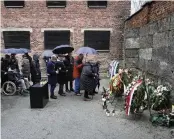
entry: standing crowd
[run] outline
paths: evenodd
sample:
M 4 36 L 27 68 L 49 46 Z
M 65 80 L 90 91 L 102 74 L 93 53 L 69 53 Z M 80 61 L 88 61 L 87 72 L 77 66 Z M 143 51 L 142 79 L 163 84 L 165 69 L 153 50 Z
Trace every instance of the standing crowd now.
M 68 55 L 53 55 L 52 54 L 51 59 L 44 59 L 46 63 L 48 80 L 48 84 L 50 85 L 50 93 L 51 93 L 50 97 L 53 99 L 57 99 L 57 96 L 54 94 L 55 90 L 57 84 L 59 84 L 59 88 L 58 93 L 61 96 L 66 96 L 66 93 L 64 91 L 64 85 L 66 89 L 66 92 L 71 93 L 69 92 L 74 92 L 76 96 L 81 96 L 80 90 L 85 90 L 84 95 L 84 101 L 91 100 L 90 96 L 88 95 L 93 95 L 97 93 L 95 90 L 97 86 L 98 84 L 99 86 L 99 63 L 90 62 L 90 61 L 84 63 L 83 61 L 84 55 L 80 53 L 77 57 L 73 58 L 72 53 L 68 53 Z M 39 56 L 38 54 L 34 54 L 32 59 L 27 53 L 22 56 L 22 60 L 21 69 L 19 67 L 18 61 L 15 54 L 7 55 L 6 54 L 4 58 L 1 58 L 1 83 L 3 83 L 8 80 L 7 79 L 16 83 L 16 82 L 25 90 L 29 91 L 30 85 L 30 81 L 32 81 L 34 85 L 35 84 L 40 83 L 41 79 L 41 73 L 39 61 Z M 74 81 L 74 85 L 73 87 L 73 83 Z
M 99 64 L 98 62 L 96 63 L 89 62 L 83 63 L 83 58 L 84 58 L 83 54 L 79 54 L 77 57 L 73 58 L 71 53 L 70 52 L 67 56 L 63 55 L 59 55 L 57 56 L 55 55 L 51 56 L 51 58 L 49 62 L 47 64 L 48 84 L 50 84 L 51 88 L 50 86 L 51 98 L 53 99 L 57 99 L 57 96 L 54 95 L 55 90 L 57 82 L 59 85 L 59 89 L 58 94 L 62 96 L 66 96 L 66 94 L 63 90 L 65 84 L 66 92 L 74 92 L 76 96 L 81 96 L 80 90 L 85 90 L 84 97 L 84 98 L 85 101 L 90 100 L 92 99 L 87 95 L 93 95 L 98 92 L 95 92 L 96 86 L 99 85 Z M 74 82 L 74 90 L 73 87 L 73 80 Z

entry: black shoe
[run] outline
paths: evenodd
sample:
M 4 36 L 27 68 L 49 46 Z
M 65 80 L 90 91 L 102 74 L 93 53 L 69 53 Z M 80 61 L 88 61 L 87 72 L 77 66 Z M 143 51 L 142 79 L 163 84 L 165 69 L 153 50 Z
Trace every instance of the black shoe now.
M 53 99 L 57 99 L 57 96 L 53 95 L 51 95 L 50 98 Z
M 89 97 L 84 97 L 84 101 L 90 101 L 92 99 Z
M 72 92 L 74 92 L 74 89 L 72 88 L 69 90 Z
M 89 93 L 89 95 L 96 95 L 93 93 Z
M 82 94 L 78 92 L 79 93 L 75 93 L 76 96 L 81 96 Z
M 59 93 L 60 96 L 66 96 L 66 94 L 64 93 Z
M 70 93 L 72 92 L 68 89 L 67 88 L 66 92 Z
M 98 92 L 94 91 L 94 94 L 98 94 Z

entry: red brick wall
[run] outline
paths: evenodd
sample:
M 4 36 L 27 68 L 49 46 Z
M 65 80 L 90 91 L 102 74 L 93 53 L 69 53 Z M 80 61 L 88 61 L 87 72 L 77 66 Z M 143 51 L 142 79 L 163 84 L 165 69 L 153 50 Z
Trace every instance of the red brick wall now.
M 86 1 L 67 1 L 67 5 L 66 8 L 46 8 L 46 1 L 25 1 L 25 8 L 5 8 L 2 1 L 1 5 L 2 17 L 1 22 L 2 20 L 2 28 L 12 27 L 21 28 L 31 28 L 34 30 L 31 34 L 31 49 L 35 51 L 42 51 L 44 48 L 44 37 L 42 31 L 41 33 L 41 28 L 73 28 L 74 32 L 71 35 L 71 45 L 76 49 L 83 45 L 83 41 L 84 35 L 81 31 L 81 29 L 86 28 L 112 28 L 114 33 L 111 33 L 111 41 L 110 48 L 111 56 L 116 57 L 114 58 L 122 59 L 122 53 L 123 49 L 122 45 L 123 39 L 123 24 L 125 19 L 129 16 L 130 6 L 130 1 L 108 1 L 108 5 L 106 9 L 89 9 Z M 3 41 L 2 44 L 3 46 Z
M 125 27 L 128 28 L 132 28 L 141 27 L 150 22 L 154 21 L 159 20 L 174 12 L 174 1 L 155 1 L 151 3 L 146 5 L 143 9 L 126 21 Z

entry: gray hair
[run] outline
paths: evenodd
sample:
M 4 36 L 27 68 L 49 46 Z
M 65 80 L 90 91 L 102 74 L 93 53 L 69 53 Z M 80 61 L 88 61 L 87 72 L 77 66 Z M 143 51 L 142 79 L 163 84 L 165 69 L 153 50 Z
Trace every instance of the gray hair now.
M 51 61 L 57 61 L 57 56 L 56 55 L 52 55 L 51 57 Z

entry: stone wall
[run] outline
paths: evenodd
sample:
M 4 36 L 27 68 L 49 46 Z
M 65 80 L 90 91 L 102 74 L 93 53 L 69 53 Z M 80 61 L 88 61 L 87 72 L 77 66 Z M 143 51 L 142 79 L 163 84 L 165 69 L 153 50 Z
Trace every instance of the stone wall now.
M 81 29 L 91 28 L 100 29 L 104 28 L 105 29 L 111 29 L 110 48 L 109 52 L 99 53 L 98 59 L 102 64 L 102 70 L 104 71 L 107 66 L 107 61 L 113 58 L 121 60 L 123 59 L 123 39 L 124 25 L 124 21 L 130 14 L 130 1 L 108 1 L 107 8 L 88 8 L 87 1 L 67 1 L 66 8 L 46 8 L 46 1 L 25 1 L 25 8 L 6 8 L 1 1 L 1 28 L 7 28 L 11 27 L 16 28 L 31 28 L 32 30 L 30 40 L 31 47 L 32 53 L 36 52 L 41 53 L 44 49 L 44 34 L 40 29 L 47 28 L 66 28 L 72 30 L 71 35 L 71 44 L 76 50 L 80 47 L 84 45 L 84 34 Z M 3 34 L 2 34 L 1 46 L 4 47 Z
M 174 2 L 170 1 L 156 1 L 147 4 L 137 13 L 128 19 L 125 23 L 125 30 L 124 34 L 125 34 L 124 45 L 125 67 L 135 67 L 144 71 L 160 79 L 168 81 L 174 86 Z

